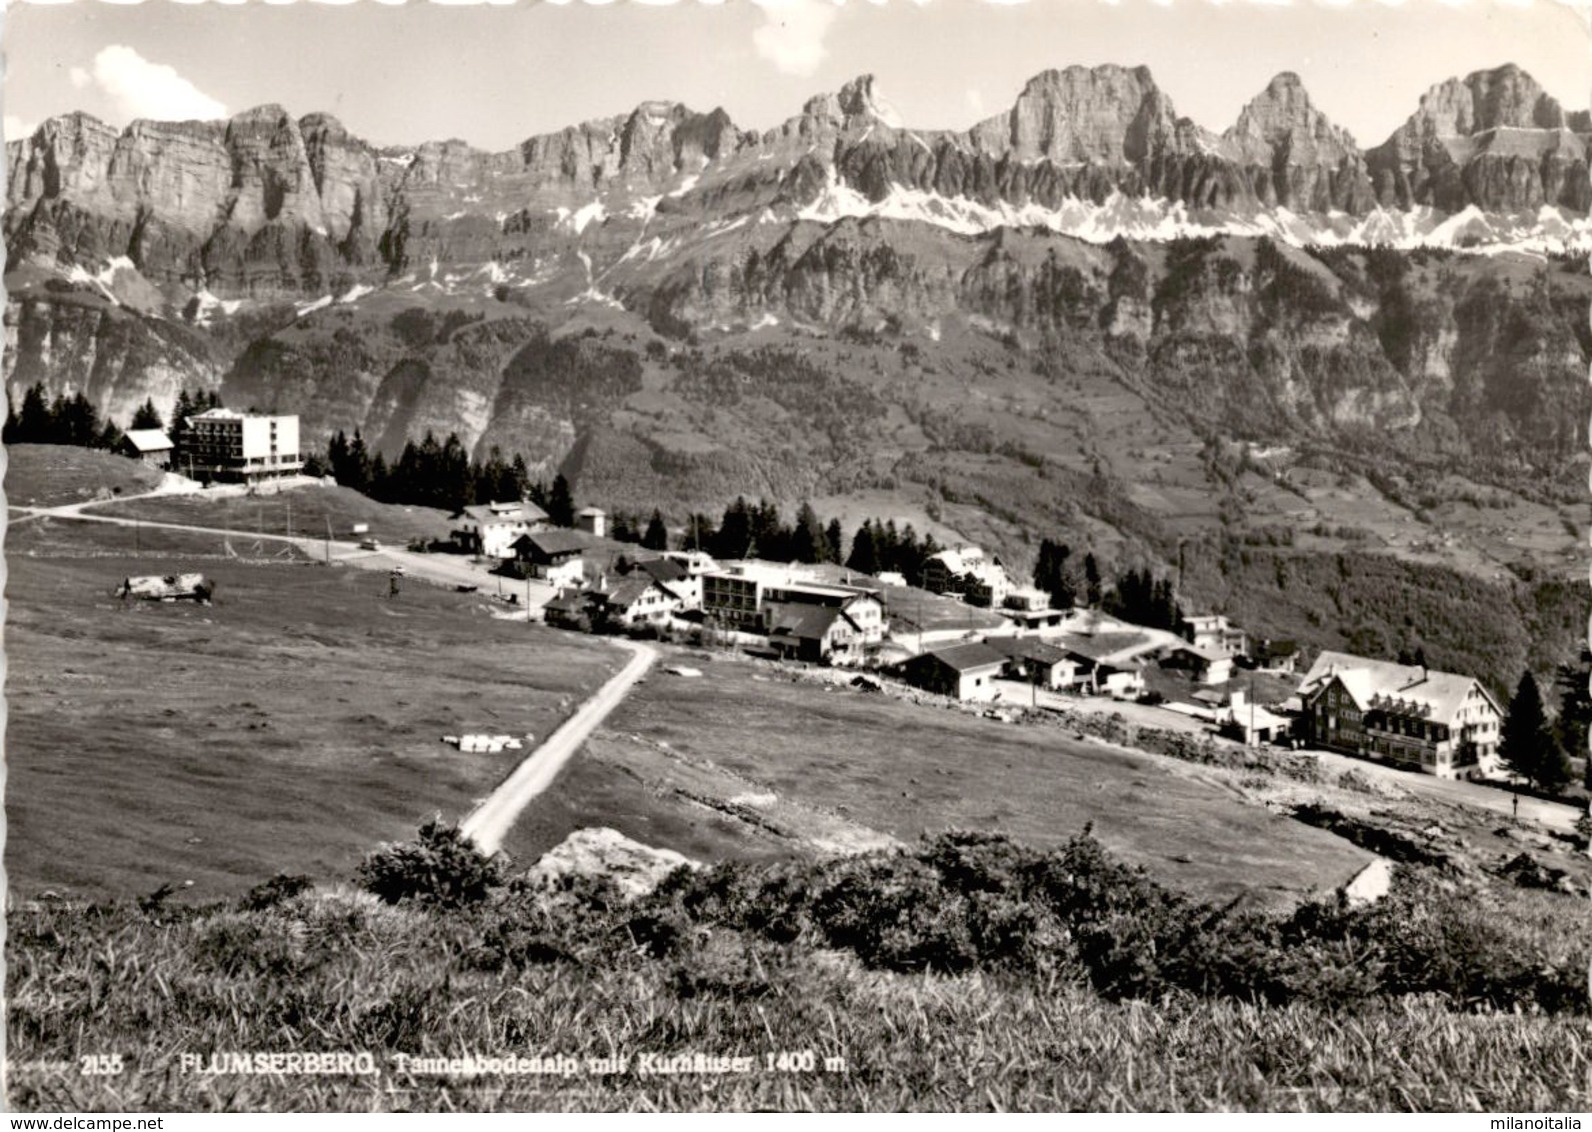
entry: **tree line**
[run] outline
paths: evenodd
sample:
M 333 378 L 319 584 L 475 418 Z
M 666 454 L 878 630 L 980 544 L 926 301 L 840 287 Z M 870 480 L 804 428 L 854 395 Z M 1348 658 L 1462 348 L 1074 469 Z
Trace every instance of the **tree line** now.
M 920 579 L 926 560 L 942 549 L 930 534 L 918 535 L 911 523 L 898 527 L 894 520 L 866 519 L 847 540 L 840 518 L 822 519 L 809 502 L 803 501 L 789 522 L 777 504 L 762 498 L 756 504 L 739 495 L 718 518 L 699 511 L 688 516 L 678 548 L 703 551 L 718 559 L 737 560 L 753 558 L 810 564 L 833 563 L 867 575 L 893 571 L 914 582 Z M 669 532 L 661 513 L 655 510 L 643 529 L 638 516 L 619 513 L 614 516 L 612 536 L 622 541 L 635 541 L 650 549 L 669 549 Z
M 433 507 L 455 513 L 473 504 L 529 499 L 548 510 L 553 521 L 566 527 L 573 524 L 573 503 L 569 483 L 560 475 L 551 486 L 531 478 L 525 458 L 517 453 L 508 460 L 498 446 L 492 446 L 485 460 L 473 460 L 455 432 L 440 442 L 429 429 L 420 441 L 409 440 L 396 460 L 389 463 L 381 452 L 371 450 L 357 428 L 351 438 L 341 429 L 329 439 L 325 455 L 306 458 L 305 474 L 330 474 L 342 485 L 382 502 Z
M 7 412 L 0 439 L 5 444 L 57 444 L 110 450 L 118 446 L 126 433 L 111 419 L 101 415 L 84 393 L 80 391 L 70 397 L 59 393 L 51 400 L 43 383 L 39 382 L 26 389 L 19 407 L 7 395 Z M 179 392 L 172 418 L 174 426 L 195 413 L 222 407 L 221 398 L 215 391 Z M 150 397 L 136 409 L 128 426 L 129 430 L 152 429 L 166 431 L 166 423 Z

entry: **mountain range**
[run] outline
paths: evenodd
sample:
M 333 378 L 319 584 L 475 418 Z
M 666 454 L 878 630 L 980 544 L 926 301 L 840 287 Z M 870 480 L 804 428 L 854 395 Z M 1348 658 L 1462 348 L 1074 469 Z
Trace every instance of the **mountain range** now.
M 725 115 L 662 101 L 529 139 L 510 152 L 486 153 L 454 140 L 380 149 L 353 136 L 329 114 L 294 118 L 279 106 L 261 106 L 223 122 L 134 122 L 122 131 L 79 112 L 48 120 L 28 138 L 8 143 L 5 236 L 13 261 L 79 265 L 96 273 L 124 260 L 170 298 L 182 289 L 223 299 L 319 296 L 340 287 L 379 284 L 438 265 L 492 263 L 528 282 L 551 236 L 582 236 L 594 223 L 663 235 L 711 220 L 777 224 L 865 215 L 920 220 L 970 234 L 1003 226 L 1036 227 L 1102 242 L 1116 236 L 1150 239 L 1214 232 L 1276 236 L 1294 243 L 1474 244 L 1556 250 L 1592 244 L 1587 153 L 1592 127 L 1587 111 L 1569 112 L 1512 64 L 1432 86 L 1408 120 L 1382 144 L 1364 151 L 1313 104 L 1297 75 L 1278 74 L 1220 135 L 1182 118 L 1146 68 L 1108 66 L 1047 71 L 1030 79 L 1010 109 L 963 132 L 906 128 L 866 76 L 806 104 L 799 115 L 764 133 L 740 129 Z

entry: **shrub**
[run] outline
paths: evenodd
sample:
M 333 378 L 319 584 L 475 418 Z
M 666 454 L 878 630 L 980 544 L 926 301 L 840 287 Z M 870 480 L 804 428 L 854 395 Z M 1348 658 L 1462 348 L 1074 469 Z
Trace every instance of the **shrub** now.
M 261 911 L 272 907 L 312 889 L 315 885 L 310 877 L 296 874 L 279 873 L 270 879 L 254 886 L 241 900 L 241 908 L 251 911 Z
M 384 901 L 393 904 L 408 900 L 445 907 L 455 907 L 482 902 L 502 881 L 500 859 L 484 855 L 453 826 L 444 825 L 437 816 L 420 827 L 418 840 L 387 845 L 368 855 L 357 870 L 360 885 Z

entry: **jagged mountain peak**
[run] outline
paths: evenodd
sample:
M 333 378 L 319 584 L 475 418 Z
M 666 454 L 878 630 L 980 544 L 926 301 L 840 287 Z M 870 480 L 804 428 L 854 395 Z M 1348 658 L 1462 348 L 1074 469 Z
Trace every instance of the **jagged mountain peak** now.
M 871 74 L 864 74 L 843 85 L 838 96 L 839 107 L 848 122 L 864 120 L 894 129 L 903 128 L 903 123 L 899 114 L 878 92 L 875 85 L 875 77 Z
M 1472 72 L 1463 78 L 1451 78 L 1430 88 L 1421 98 L 1418 109 L 1400 130 L 1422 138 L 1464 137 L 1499 128 L 1556 129 L 1565 126 L 1565 114 L 1559 103 L 1544 91 L 1531 75 L 1516 65 L 1509 63 L 1496 68 Z
M 1228 143 L 1237 147 L 1244 158 L 1258 158 L 1257 147 L 1274 147 L 1285 142 L 1294 148 L 1306 141 L 1336 149 L 1336 158 L 1356 148 L 1351 134 L 1332 123 L 1313 103 L 1301 78 L 1294 72 L 1282 72 L 1271 79 L 1265 88 L 1245 105 L 1235 123 L 1222 136 Z
M 1064 165 L 1088 164 L 1129 165 L 1143 161 L 1169 144 L 1176 146 L 1180 124 L 1170 99 L 1157 86 L 1148 68 L 1107 64 L 1090 67 L 1078 65 L 1041 72 L 1027 82 L 1011 110 L 980 123 L 970 132 L 975 145 L 988 153 L 1008 152 L 1021 161 L 1047 160 Z

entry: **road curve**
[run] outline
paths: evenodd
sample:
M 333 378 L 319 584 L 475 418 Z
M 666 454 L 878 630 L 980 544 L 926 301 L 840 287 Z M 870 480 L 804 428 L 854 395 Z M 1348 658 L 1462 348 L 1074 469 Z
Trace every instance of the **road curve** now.
M 626 665 L 547 738 L 461 824 L 460 830 L 485 854 L 495 852 L 518 816 L 531 801 L 551 785 L 560 771 L 594 730 L 610 714 L 657 659 L 657 650 L 645 643 L 613 638 L 611 643 L 634 654 Z

